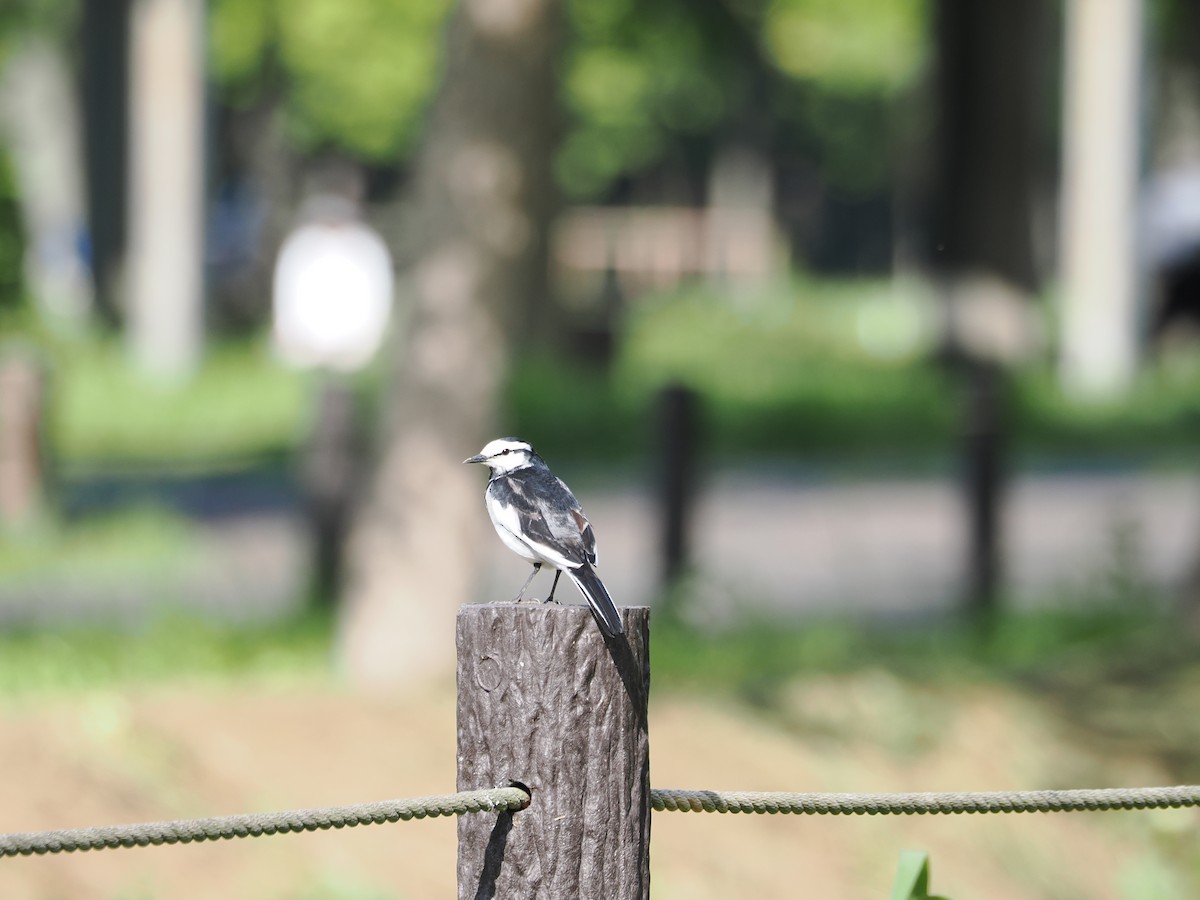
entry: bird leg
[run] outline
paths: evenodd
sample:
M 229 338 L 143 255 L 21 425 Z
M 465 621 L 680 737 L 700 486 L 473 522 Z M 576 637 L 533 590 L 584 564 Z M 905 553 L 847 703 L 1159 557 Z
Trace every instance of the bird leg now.
M 550 593 L 544 602 L 547 603 L 558 603 L 558 601 L 554 600 L 554 593 L 562 572 L 561 570 L 557 570 L 554 579 Z
M 537 575 L 540 570 L 542 563 L 533 563 L 533 570 L 523 585 L 516 597 L 510 602 L 520 603 L 526 590 L 535 576 Z

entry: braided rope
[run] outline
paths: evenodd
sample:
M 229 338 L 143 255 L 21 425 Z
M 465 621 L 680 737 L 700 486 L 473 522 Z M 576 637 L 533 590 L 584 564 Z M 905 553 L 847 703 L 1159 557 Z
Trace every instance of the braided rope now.
M 0 857 L 194 842 L 327 829 L 480 812 L 518 811 L 530 805 L 530 795 L 521 788 L 512 787 L 345 806 L 55 831 L 0 834 Z M 820 793 L 696 791 L 651 789 L 651 807 L 656 811 L 844 815 L 1057 812 L 1176 808 L 1200 806 L 1200 785 L 1174 787 L 1051 791 L 950 793 Z
M 526 808 L 530 801 L 529 793 L 519 788 L 509 787 L 490 790 L 469 791 L 446 795 L 396 800 L 345 806 L 266 813 L 41 832 L 0 834 L 0 857 L 193 842 L 337 828 L 481 812 L 515 811 Z
M 1200 785 L 1174 787 L 1012 792 L 944 793 L 891 793 L 887 794 L 837 793 L 731 792 L 655 789 L 651 791 L 651 807 L 657 811 L 789 814 L 824 814 L 839 815 L 1004 813 L 1090 811 L 1173 808 L 1200 806 Z

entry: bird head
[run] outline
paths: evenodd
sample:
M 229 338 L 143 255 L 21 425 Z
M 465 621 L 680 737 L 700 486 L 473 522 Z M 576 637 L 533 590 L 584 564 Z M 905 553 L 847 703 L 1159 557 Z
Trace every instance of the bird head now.
M 512 471 L 530 465 L 535 457 L 532 447 L 526 442 L 514 437 L 507 437 L 493 440 L 486 444 L 479 453 L 464 460 L 463 463 L 483 463 L 495 472 L 502 473 Z

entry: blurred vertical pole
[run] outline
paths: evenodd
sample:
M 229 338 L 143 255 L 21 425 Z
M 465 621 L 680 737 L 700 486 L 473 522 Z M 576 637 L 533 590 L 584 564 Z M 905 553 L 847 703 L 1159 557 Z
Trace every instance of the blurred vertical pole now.
M 1061 377 L 1065 387 L 1077 395 L 1107 395 L 1127 387 L 1137 363 L 1137 196 L 1141 126 L 1139 109 L 1143 28 L 1143 0 L 1069 0 L 1066 8 L 1065 87 L 1061 197 Z
M 116 327 L 121 318 L 118 301 L 121 264 L 126 247 L 126 222 L 128 197 L 129 43 L 132 0 L 88 0 L 82 5 L 79 35 L 82 51 L 81 91 L 82 95 L 89 237 L 96 308 L 105 324 Z
M 127 271 L 128 299 L 127 335 L 133 358 L 143 371 L 161 379 L 187 378 L 198 364 L 202 346 L 203 157 L 204 151 L 204 0 L 136 0 L 133 10 L 131 50 L 130 246 Z
M 968 513 L 967 599 L 971 619 L 985 627 L 993 621 L 996 613 L 1001 576 L 1000 549 L 1002 545 L 1001 518 L 1001 502 L 1004 478 L 1003 374 L 996 363 L 974 360 L 966 363 L 963 421 L 965 425 L 963 452 L 965 497 Z
M 696 489 L 696 445 L 698 436 L 697 399 L 694 391 L 680 384 L 671 384 L 660 392 L 658 405 L 660 430 L 663 576 L 664 600 L 670 613 L 674 589 L 690 562 L 690 524 Z
M 946 301 L 947 351 L 962 382 L 965 522 L 968 549 L 964 612 L 985 627 L 998 607 L 1002 485 L 1003 421 L 998 412 L 1003 362 L 1017 359 L 1029 350 L 1028 298 L 1037 284 L 1033 238 L 1034 197 L 1038 174 L 1039 104 L 1046 91 L 1047 5 L 1041 0 L 938 0 L 935 8 L 937 140 L 929 174 L 934 186 L 927 254 Z
M 361 477 L 361 463 L 365 455 L 357 420 L 355 396 L 350 384 L 325 374 L 318 388 L 316 421 L 303 453 L 301 477 L 307 507 L 313 557 L 313 597 L 318 608 L 330 608 L 335 605 L 342 583 L 345 534 Z
M 0 527 L 13 528 L 28 524 L 33 520 L 43 505 L 45 480 L 43 446 L 46 395 L 44 369 L 29 353 L 7 352 L 0 356 Z

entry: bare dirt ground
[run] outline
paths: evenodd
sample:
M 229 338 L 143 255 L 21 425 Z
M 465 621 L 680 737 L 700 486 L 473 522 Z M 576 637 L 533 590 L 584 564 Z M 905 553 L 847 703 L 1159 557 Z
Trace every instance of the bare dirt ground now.
M 404 698 L 352 695 L 325 682 L 240 686 L 201 685 L 0 701 L 0 832 L 293 808 L 447 792 L 454 789 L 454 700 L 450 685 Z M 1086 742 L 1034 698 L 984 684 L 914 690 L 879 671 L 856 675 L 798 682 L 784 692 L 786 716 L 759 714 L 729 701 L 666 693 L 652 704 L 652 782 L 656 787 L 819 790 L 974 790 L 1171 783 L 1154 759 L 1124 747 Z M 1188 897 L 1171 867 L 1172 854 L 1188 844 L 1193 861 L 1200 812 L 1183 811 L 976 817 L 816 818 L 655 813 L 652 829 L 652 884 L 655 898 L 878 898 L 888 896 L 899 851 L 920 848 L 931 852 L 935 892 L 961 900 Z M 144 898 L 351 898 L 355 900 L 454 897 L 455 827 L 453 820 L 428 821 L 209 844 L 0 860 L 0 896 L 9 900 L 140 900 Z

